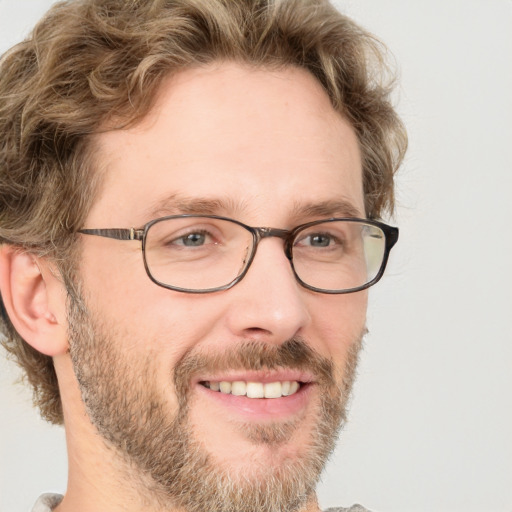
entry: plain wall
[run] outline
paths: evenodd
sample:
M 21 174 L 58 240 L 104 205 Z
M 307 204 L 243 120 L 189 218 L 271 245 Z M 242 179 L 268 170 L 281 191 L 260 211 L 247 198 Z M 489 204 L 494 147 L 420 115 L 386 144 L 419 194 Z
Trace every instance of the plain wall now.
M 361 503 L 375 512 L 512 512 L 512 229 L 510 225 L 512 178 L 512 0 L 339 0 L 337 6 L 380 37 L 390 47 L 399 65 L 401 84 L 396 98 L 410 134 L 410 150 L 397 182 L 398 211 L 393 222 L 402 229 L 386 276 L 371 292 L 368 335 L 354 393 L 349 422 L 318 490 L 322 507 Z M 13 384 L 18 372 L 0 356 L 0 512 L 28 512 L 40 492 L 66 490 L 65 442 L 62 429 L 45 425 L 31 407 L 29 390 Z M 49 6 L 50 0 L 0 0 L 0 52 L 21 39 Z

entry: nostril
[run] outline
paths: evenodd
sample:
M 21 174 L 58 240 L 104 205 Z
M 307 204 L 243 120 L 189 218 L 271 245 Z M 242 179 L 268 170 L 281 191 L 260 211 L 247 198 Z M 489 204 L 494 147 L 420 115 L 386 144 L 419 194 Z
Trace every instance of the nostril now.
M 266 334 L 270 334 L 270 331 L 266 329 L 259 327 L 249 327 L 245 329 L 246 334 L 247 332 L 248 337 L 253 337 L 256 335 Z

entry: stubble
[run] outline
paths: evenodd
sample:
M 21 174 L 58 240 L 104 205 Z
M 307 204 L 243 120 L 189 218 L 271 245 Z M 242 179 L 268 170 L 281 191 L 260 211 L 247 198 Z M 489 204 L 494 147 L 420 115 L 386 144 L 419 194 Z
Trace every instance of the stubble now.
M 123 462 L 128 478 L 136 482 L 143 505 L 163 509 L 180 508 L 189 512 L 295 512 L 304 507 L 311 499 L 323 468 L 334 446 L 340 429 L 345 420 L 347 403 L 354 379 L 361 339 L 355 340 L 349 350 L 341 382 L 336 379 L 336 369 L 332 362 L 313 351 L 304 339 L 291 339 L 278 346 L 257 342 L 243 342 L 235 349 L 214 354 L 201 354 L 190 351 L 174 366 L 172 379 L 178 400 L 178 412 L 171 418 L 168 407 L 154 381 L 155 357 L 131 358 L 122 351 L 122 336 L 90 316 L 83 299 L 70 297 L 68 316 L 70 331 L 71 356 L 84 403 L 91 422 L 102 436 L 106 444 Z M 225 370 L 271 370 L 283 368 L 304 370 L 314 374 L 320 400 L 317 407 L 317 419 L 300 456 L 273 466 L 261 464 L 250 471 L 234 473 L 211 455 L 204 441 L 195 437 L 191 423 L 190 410 L 192 402 L 190 383 L 194 375 Z M 238 430 L 253 444 L 277 447 L 287 442 L 299 426 L 298 420 L 264 425 L 242 424 Z

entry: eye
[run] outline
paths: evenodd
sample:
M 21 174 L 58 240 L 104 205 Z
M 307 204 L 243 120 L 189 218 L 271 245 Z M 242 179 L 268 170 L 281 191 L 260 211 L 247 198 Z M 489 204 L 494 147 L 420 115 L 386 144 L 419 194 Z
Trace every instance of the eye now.
M 333 241 L 331 236 L 323 234 L 313 234 L 315 235 L 310 235 L 307 237 L 309 244 L 310 245 L 314 247 L 328 247 Z
M 208 231 L 204 230 L 197 230 L 185 234 L 177 238 L 172 239 L 167 243 L 170 245 L 175 245 L 187 247 L 200 247 L 209 244 L 214 243 L 212 236 Z
M 204 232 L 192 232 L 194 233 L 189 233 L 170 242 L 177 245 L 182 245 L 188 247 L 197 247 L 205 244 L 207 239 L 207 234 Z
M 304 236 L 298 239 L 294 245 L 302 247 L 321 248 L 329 247 L 340 244 L 340 240 L 336 237 L 329 233 L 309 233 Z

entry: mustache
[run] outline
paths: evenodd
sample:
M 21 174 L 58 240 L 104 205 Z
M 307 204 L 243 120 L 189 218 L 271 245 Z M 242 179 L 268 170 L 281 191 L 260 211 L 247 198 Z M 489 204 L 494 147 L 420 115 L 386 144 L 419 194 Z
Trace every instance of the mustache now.
M 207 373 L 220 373 L 231 370 L 244 370 L 251 371 L 285 369 L 291 369 L 311 372 L 319 384 L 332 386 L 335 382 L 334 373 L 334 363 L 314 350 L 301 338 L 294 338 L 277 345 L 262 342 L 252 341 L 244 342 L 234 348 L 217 353 L 199 354 L 191 351 L 184 355 L 176 365 L 174 371 L 174 382 L 179 400 L 185 399 L 190 391 L 190 383 L 195 376 Z

